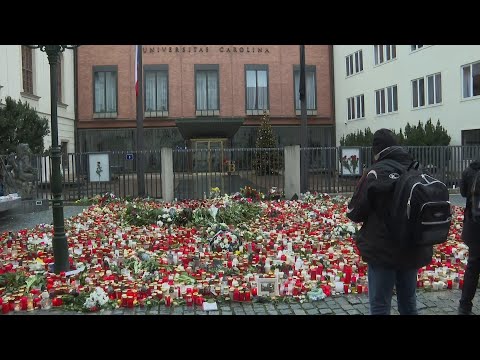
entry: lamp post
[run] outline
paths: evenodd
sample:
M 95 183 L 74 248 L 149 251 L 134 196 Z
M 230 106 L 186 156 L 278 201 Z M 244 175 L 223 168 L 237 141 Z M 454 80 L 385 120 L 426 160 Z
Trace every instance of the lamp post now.
M 67 49 L 74 49 L 79 45 L 26 45 L 33 49 L 39 49 L 47 54 L 50 67 L 50 83 L 51 105 L 51 162 L 52 170 L 51 181 L 52 205 L 54 232 L 53 242 L 52 240 L 54 259 L 54 270 L 57 274 L 63 271 L 69 271 L 69 265 L 68 242 L 65 234 L 62 192 L 62 180 L 60 167 L 61 165 L 61 150 L 58 141 L 57 92 L 57 67 L 59 55 Z

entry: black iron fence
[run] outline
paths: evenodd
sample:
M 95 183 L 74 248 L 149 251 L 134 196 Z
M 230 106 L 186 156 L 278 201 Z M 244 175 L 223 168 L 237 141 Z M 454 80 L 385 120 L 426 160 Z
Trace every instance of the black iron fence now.
M 63 198 L 68 201 L 73 201 L 84 198 L 89 198 L 109 192 L 121 197 L 138 197 L 137 174 L 137 166 L 140 160 L 144 162 L 145 176 L 144 180 L 146 197 L 162 198 L 161 175 L 161 155 L 160 150 L 139 152 L 133 151 L 128 152 L 122 151 L 117 151 L 93 153 L 71 153 L 63 156 L 61 165 Z M 32 155 L 31 160 L 31 166 L 36 169 L 35 192 L 36 199 L 51 199 L 51 186 L 52 164 L 50 156 Z
M 364 170 L 372 165 L 373 159 L 371 147 L 326 147 L 322 148 L 305 148 L 300 151 L 307 151 L 308 171 L 308 185 L 309 191 L 313 191 L 329 193 L 341 193 L 354 191 L 357 182 Z M 460 184 L 461 177 L 463 170 L 467 168 L 471 161 L 475 159 L 480 159 L 480 146 L 410 146 L 405 148 L 421 165 L 424 171 L 442 181 L 450 188 L 457 188 Z M 345 167 L 352 163 L 351 155 L 358 155 L 358 163 L 354 170 L 354 174 Z
M 217 188 L 221 194 L 232 194 L 244 187 L 249 186 L 265 193 L 275 186 L 280 192 L 284 190 L 285 161 L 283 148 L 267 149 L 243 148 L 231 149 L 212 148 L 208 149 L 173 149 L 173 175 L 174 197 L 178 199 L 200 199 L 210 195 L 212 188 Z M 161 149 L 140 152 L 132 151 L 116 151 L 93 153 L 72 153 L 63 157 L 61 168 L 64 200 L 72 201 L 109 192 L 121 197 L 138 197 L 137 180 L 137 167 L 140 161 L 144 161 L 146 195 L 155 198 L 162 198 Z M 352 192 L 363 171 L 371 165 L 373 161 L 371 147 L 319 147 L 300 149 L 305 153 L 308 165 L 308 190 L 327 193 L 343 193 Z M 414 159 L 418 160 L 426 172 L 442 181 L 450 188 L 459 187 L 462 171 L 466 169 L 472 160 L 480 158 L 480 146 L 433 146 L 431 147 L 406 147 Z M 31 157 L 31 165 L 36 172 L 34 199 L 50 199 L 51 160 L 49 156 L 36 156 Z M 0 169 L 0 182 L 4 182 L 9 161 L 7 156 L 0 156 L 3 165 Z

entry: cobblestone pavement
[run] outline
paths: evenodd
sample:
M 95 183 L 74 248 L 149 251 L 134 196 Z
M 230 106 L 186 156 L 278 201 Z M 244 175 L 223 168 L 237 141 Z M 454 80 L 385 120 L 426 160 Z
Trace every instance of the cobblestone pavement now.
M 173 308 L 168 308 L 162 305 L 157 308 L 148 309 L 144 308 L 105 310 L 94 313 L 69 312 L 57 309 L 45 310 L 39 310 L 32 312 L 11 312 L 7 315 L 369 315 L 368 296 L 363 294 L 361 295 L 354 295 L 331 297 L 324 300 L 311 303 L 281 303 L 276 305 L 268 303 L 241 303 L 219 304 L 218 311 L 204 311 L 198 307 L 191 307 L 181 306 Z M 420 315 L 456 315 L 461 290 L 450 290 L 435 292 L 426 292 L 422 291 L 417 292 L 417 307 Z M 480 298 L 475 297 L 473 310 L 474 314 L 480 314 Z M 395 297 L 392 301 L 392 315 L 399 315 Z

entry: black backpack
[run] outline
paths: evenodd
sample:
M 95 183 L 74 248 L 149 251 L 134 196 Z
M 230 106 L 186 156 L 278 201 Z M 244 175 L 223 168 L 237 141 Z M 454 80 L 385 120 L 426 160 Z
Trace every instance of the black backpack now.
M 480 171 L 477 171 L 474 177 L 473 182 L 471 188 L 471 201 L 472 199 L 471 214 L 472 220 L 477 223 L 480 223 L 480 175 Z
M 451 206 L 447 186 L 439 180 L 419 170 L 419 163 L 415 160 L 406 170 L 398 162 L 395 167 L 400 173 L 394 187 L 393 198 L 387 216 L 387 229 L 394 242 L 404 248 L 422 246 L 430 246 L 443 243 L 447 240 L 451 222 Z

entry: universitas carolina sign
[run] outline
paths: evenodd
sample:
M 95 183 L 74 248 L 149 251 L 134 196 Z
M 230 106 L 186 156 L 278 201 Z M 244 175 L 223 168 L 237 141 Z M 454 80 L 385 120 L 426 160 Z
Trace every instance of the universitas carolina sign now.
M 190 46 L 153 46 L 143 45 L 143 53 L 147 55 L 149 54 L 162 53 L 214 53 L 212 52 L 229 53 L 271 53 L 267 47 L 255 46 Z

